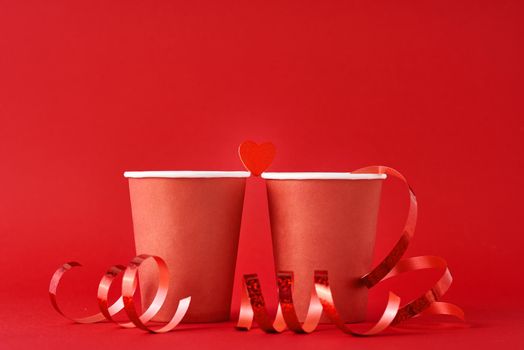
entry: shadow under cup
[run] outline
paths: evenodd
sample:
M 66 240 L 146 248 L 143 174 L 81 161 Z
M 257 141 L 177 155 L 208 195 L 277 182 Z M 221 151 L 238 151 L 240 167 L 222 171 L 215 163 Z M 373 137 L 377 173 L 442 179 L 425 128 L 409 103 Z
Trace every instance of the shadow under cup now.
M 293 298 L 299 320 L 303 321 L 307 312 L 313 288 L 313 276 L 315 270 L 327 270 L 336 308 L 343 320 L 347 322 L 359 322 L 365 320 L 366 314 L 368 289 L 359 282 L 359 278 L 370 271 L 375 241 L 377 217 L 379 209 L 382 181 L 387 176 L 376 174 L 326 173 L 265 173 L 261 175 L 266 181 L 276 271 L 293 271 L 294 278 Z
M 149 254 L 159 256 L 165 260 L 169 269 L 169 291 L 164 304 L 153 320 L 158 321 L 169 321 L 175 313 L 180 299 L 191 295 L 191 303 L 183 322 L 217 322 L 229 320 L 233 284 L 246 180 L 249 172 L 225 172 L 163 171 L 161 172 L 128 172 L 124 174 L 129 180 L 129 185 L 136 250 L 137 254 Z M 145 261 L 139 272 L 139 281 L 143 308 L 151 304 L 158 286 L 156 266 L 153 261 Z

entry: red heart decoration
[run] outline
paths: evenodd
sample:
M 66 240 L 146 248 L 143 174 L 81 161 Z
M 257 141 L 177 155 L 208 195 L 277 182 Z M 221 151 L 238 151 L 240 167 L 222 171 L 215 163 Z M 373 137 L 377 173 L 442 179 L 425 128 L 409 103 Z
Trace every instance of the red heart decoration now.
M 239 155 L 242 162 L 245 168 L 250 171 L 253 176 L 258 176 L 268 168 L 272 162 L 275 156 L 276 151 L 275 147 L 272 143 L 268 142 L 260 144 L 260 145 L 252 141 L 246 141 L 239 145 Z

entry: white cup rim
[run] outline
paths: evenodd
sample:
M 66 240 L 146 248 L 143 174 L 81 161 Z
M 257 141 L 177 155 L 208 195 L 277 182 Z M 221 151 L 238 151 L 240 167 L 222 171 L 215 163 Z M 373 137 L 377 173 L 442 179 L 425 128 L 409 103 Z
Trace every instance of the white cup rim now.
M 387 174 L 360 173 L 342 172 L 265 172 L 261 174 L 262 178 L 270 180 L 383 180 L 387 178 Z
M 175 171 L 124 171 L 124 177 L 129 178 L 246 178 L 250 176 L 250 172 L 244 171 L 202 171 L 180 170 Z

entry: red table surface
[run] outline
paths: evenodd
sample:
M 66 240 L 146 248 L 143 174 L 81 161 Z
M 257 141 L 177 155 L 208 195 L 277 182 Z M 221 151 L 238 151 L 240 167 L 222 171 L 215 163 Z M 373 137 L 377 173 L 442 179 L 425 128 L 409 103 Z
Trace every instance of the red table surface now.
M 52 311 L 45 298 L 18 300 L 16 305 L 8 305 L 3 311 L 10 316 L 2 321 L 3 325 L 0 329 L 1 349 L 140 349 L 166 349 L 170 348 L 185 349 L 270 349 L 281 348 L 320 349 L 341 348 L 364 349 L 463 349 L 467 348 L 486 349 L 521 349 L 524 340 L 522 313 L 514 310 L 499 310 L 488 308 L 468 308 L 468 323 L 463 324 L 435 319 L 411 321 L 403 326 L 373 337 L 353 337 L 342 333 L 331 325 L 322 325 L 313 334 L 305 335 L 295 334 L 289 331 L 282 334 L 267 334 L 256 328 L 248 332 L 241 332 L 234 329 L 234 323 L 200 324 L 181 325 L 172 332 L 161 335 L 154 335 L 135 329 L 129 330 L 121 328 L 113 324 L 103 324 L 81 325 L 71 323 Z M 31 307 L 20 307 L 24 303 L 31 304 Z
M 524 302 L 522 298 L 522 211 L 524 160 L 523 52 L 523 2 L 518 0 L 370 1 L 166 1 L 102 1 L 0 1 L 0 348 L 108 348 L 164 345 L 178 347 L 316 347 L 462 348 L 470 345 L 479 348 L 522 348 Z M 79 291 L 58 296 L 71 312 L 82 314 L 84 305 L 93 307 L 97 278 L 111 264 L 127 262 L 135 255 L 128 188 L 122 173 L 126 170 L 242 170 L 236 147 L 244 140 L 273 141 L 278 150 L 270 171 L 348 171 L 377 163 L 397 168 L 406 176 L 417 194 L 420 214 L 415 237 L 406 255 L 440 255 L 448 261 L 455 280 L 444 300 L 464 307 L 467 325 L 443 329 L 431 328 L 435 321 L 420 319 L 407 330 L 367 339 L 349 337 L 328 326 L 311 335 L 266 335 L 257 330 L 245 334 L 234 331 L 231 324 L 184 327 L 168 335 L 152 336 L 136 330 L 121 330 L 112 325 L 71 325 L 52 310 L 47 300 L 47 286 L 53 271 L 65 261 L 78 260 L 87 267 L 69 276 Z M 259 272 L 267 298 L 274 298 L 274 275 L 266 194 L 263 180 L 251 177 L 247 183 L 232 309 L 238 309 L 240 275 Z M 407 193 L 397 181 L 386 180 L 380 212 L 375 264 L 398 239 L 406 211 Z M 372 290 L 371 309 L 379 310 L 389 289 L 399 293 L 404 301 L 430 288 L 436 277 L 431 271 L 402 277 Z

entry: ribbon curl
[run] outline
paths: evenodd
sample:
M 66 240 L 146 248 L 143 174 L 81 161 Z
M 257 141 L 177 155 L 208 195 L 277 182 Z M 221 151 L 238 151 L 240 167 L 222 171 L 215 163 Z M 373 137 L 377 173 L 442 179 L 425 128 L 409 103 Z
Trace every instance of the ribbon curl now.
M 461 308 L 453 304 L 439 301 L 449 288 L 452 282 L 452 277 L 445 260 L 436 256 L 421 256 L 402 259 L 414 234 L 417 218 L 417 201 L 414 192 L 403 175 L 395 169 L 383 166 L 371 166 L 356 170 L 354 173 L 372 173 L 389 175 L 401 180 L 407 187 L 410 200 L 407 217 L 401 237 L 382 261 L 368 273 L 360 278 L 360 282 L 369 289 L 375 286 L 380 282 L 403 273 L 425 269 L 437 269 L 442 270 L 442 274 L 434 286 L 422 295 L 401 306 L 401 298 L 392 292 L 389 293 L 387 305 L 380 319 L 369 330 L 362 332 L 347 326 L 336 310 L 335 304 L 329 284 L 328 271 L 314 271 L 314 286 L 307 316 L 303 325 L 298 321 L 292 299 L 292 290 L 293 282 L 292 273 L 286 272 L 279 272 L 277 276 L 278 298 L 279 302 L 276 316 L 272 319 L 266 309 L 258 278 L 255 274 L 244 275 L 239 318 L 236 328 L 240 330 L 250 330 L 254 319 L 263 331 L 270 333 L 279 333 L 284 331 L 287 327 L 295 333 L 310 333 L 316 329 L 323 311 L 331 321 L 338 328 L 345 333 L 356 336 L 368 336 L 378 334 L 390 326 L 423 314 L 432 314 L 449 315 L 464 320 L 464 314 Z
M 112 266 L 104 275 L 99 283 L 97 296 L 100 312 L 93 315 L 81 318 L 74 318 L 67 315 L 61 310 L 57 302 L 57 289 L 64 274 L 73 268 L 82 266 L 77 262 L 69 262 L 57 269 L 51 279 L 49 289 L 49 294 L 52 305 L 57 312 L 63 316 L 77 323 L 95 323 L 105 321 L 115 322 L 120 326 L 126 328 L 132 328 L 136 327 L 152 333 L 164 333 L 173 330 L 181 321 L 185 315 L 189 307 L 191 296 L 180 300 L 174 315 L 171 320 L 162 326 L 157 328 L 152 328 L 146 325 L 160 310 L 166 298 L 169 284 L 169 277 L 168 268 L 164 260 L 157 256 L 143 254 L 137 256 L 125 267 L 121 265 Z M 159 282 L 157 290 L 152 302 L 146 310 L 139 316 L 135 306 L 134 296 L 137 286 L 137 275 L 138 269 L 143 262 L 150 258 L 154 260 L 157 265 L 159 273 Z M 122 294 L 115 303 L 108 307 L 108 294 L 114 280 L 121 272 L 124 272 L 122 283 Z M 130 322 L 121 323 L 114 320 L 113 316 L 123 310 L 126 312 Z

